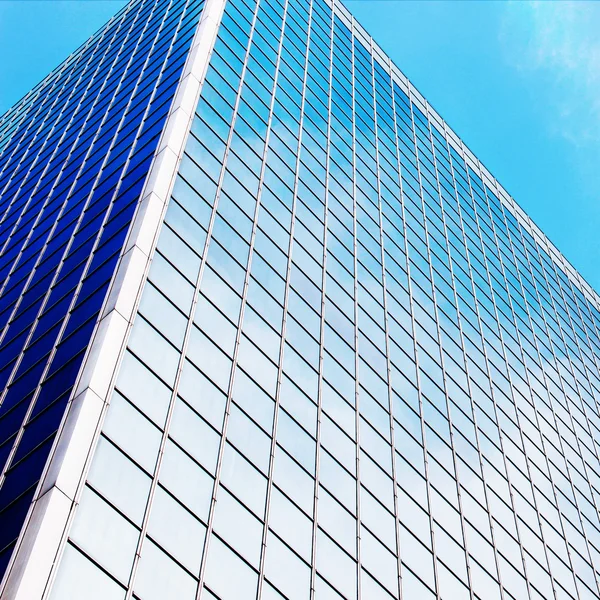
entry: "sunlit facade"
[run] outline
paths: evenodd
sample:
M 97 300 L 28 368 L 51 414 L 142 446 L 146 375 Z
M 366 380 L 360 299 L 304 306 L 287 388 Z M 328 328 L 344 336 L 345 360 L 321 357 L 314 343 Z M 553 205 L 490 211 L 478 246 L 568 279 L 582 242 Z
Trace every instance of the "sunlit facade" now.
M 600 548 L 600 299 L 340 4 L 324 0 L 135 0 L 0 120 L 0 320 L 0 384 L 0 543 L 2 599 L 101 600 L 599 600 Z

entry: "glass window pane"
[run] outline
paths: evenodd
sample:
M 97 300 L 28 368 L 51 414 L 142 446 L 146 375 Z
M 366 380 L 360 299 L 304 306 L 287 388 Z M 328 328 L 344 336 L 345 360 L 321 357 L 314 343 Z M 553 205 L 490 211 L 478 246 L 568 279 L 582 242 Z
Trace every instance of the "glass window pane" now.
M 150 488 L 150 478 L 111 443 L 106 438 L 101 437 L 98 444 L 88 477 L 88 482 L 120 510 L 137 524 L 141 524 Z
M 357 574 L 356 563 L 322 531 L 318 529 L 317 536 L 316 559 L 316 564 L 318 572 L 336 589 L 340 590 L 344 597 L 349 598 L 356 598 L 357 594 Z
M 185 451 L 189 453 L 211 473 L 215 472 L 220 440 L 220 436 L 198 415 L 181 399 L 177 399 L 172 419 L 169 433 L 173 438 Z
M 291 600 L 305 600 L 310 594 L 310 568 L 302 561 L 270 531 L 267 540 L 265 564 L 265 577 L 287 597 Z
M 273 472 L 273 480 L 276 485 L 301 508 L 309 515 L 312 515 L 313 508 L 315 489 L 314 479 L 309 475 L 284 451 L 280 448 L 276 447 L 275 452 Z
M 184 363 L 179 382 L 178 392 L 186 401 L 191 406 L 207 421 L 216 429 L 220 431 L 222 430 L 226 401 L 227 399 L 224 393 L 208 378 L 202 373 L 190 362 L 187 359 Z
M 273 399 L 248 376 L 242 370 L 238 370 L 235 377 L 233 396 L 235 402 L 265 430 L 271 433 L 273 426 L 273 420 L 275 404 Z
M 298 462 L 310 472 L 314 474 L 315 466 L 315 460 L 316 442 L 284 411 L 280 409 L 277 424 L 277 440 Z
M 264 518 L 267 482 L 266 478 L 229 444 L 226 444 L 223 456 L 220 481 L 242 502 L 261 519 Z
M 262 545 L 263 524 L 230 494 L 224 489 L 220 489 L 218 493 L 213 522 L 213 528 L 222 538 L 255 567 L 259 568 L 260 557 Z
M 171 395 L 169 388 L 163 383 L 140 361 L 134 355 L 127 351 L 122 362 L 116 386 L 132 403 L 159 426 L 163 428 Z
M 161 432 L 123 397 L 116 391 L 112 397 L 107 416 L 103 426 L 103 432 L 117 444 L 132 458 L 148 471 L 152 472 L 155 466 L 161 439 Z
M 205 574 L 205 585 L 216 593 L 221 600 L 239 600 L 243 598 L 255 598 L 258 580 L 258 574 L 221 541 L 216 537 L 211 538 L 210 550 L 207 560 Z
M 206 527 L 199 521 L 167 492 L 158 486 L 153 496 L 147 532 L 160 546 L 192 572 L 199 572 Z
M 271 491 L 269 514 L 269 526 L 294 550 L 305 560 L 310 561 L 312 548 L 312 521 L 307 517 L 283 494 L 274 486 Z
M 169 385 L 173 384 L 179 360 L 179 354 L 171 344 L 162 336 L 146 321 L 142 318 L 138 317 L 135 321 L 129 340 L 129 348 L 163 380 Z
M 139 534 L 138 530 L 89 488 L 85 488 L 79 505 L 70 536 L 78 545 L 83 550 L 123 583 L 127 583 L 135 555 Z
M 268 474 L 271 450 L 271 438 L 264 433 L 242 410 L 232 403 L 231 406 L 227 429 L 227 440 L 232 444 L 249 460 L 264 473 Z
M 160 482 L 181 502 L 201 519 L 207 521 L 213 490 L 213 480 L 204 469 L 182 450 L 172 440 L 167 440 L 160 469 Z
M 62 557 L 60 567 L 50 595 L 51 600 L 80 600 L 84 598 L 88 600 L 123 600 L 125 596 L 125 589 L 94 564 L 70 544 L 68 544 Z
M 163 600 L 167 598 L 177 598 L 177 600 L 195 600 L 197 588 L 197 582 L 155 544 L 147 538 L 143 545 L 136 576 L 135 585 L 135 595 L 144 600 Z

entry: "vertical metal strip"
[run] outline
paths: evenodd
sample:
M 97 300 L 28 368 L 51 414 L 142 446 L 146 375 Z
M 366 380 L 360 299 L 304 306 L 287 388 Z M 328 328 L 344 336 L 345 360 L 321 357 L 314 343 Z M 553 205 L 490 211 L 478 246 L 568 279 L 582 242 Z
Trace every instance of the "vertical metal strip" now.
M 331 139 L 332 87 L 333 83 L 333 49 L 334 13 L 333 7 L 331 7 L 329 62 L 329 74 L 327 138 L 327 145 L 325 151 L 325 179 L 324 186 L 325 190 L 324 207 L 323 267 L 320 325 L 319 360 L 316 443 L 315 488 L 313 516 L 311 582 L 311 591 L 310 600 L 315 600 L 316 595 L 318 514 L 319 507 L 318 503 L 320 472 L 322 407 L 325 331 L 326 292 L 327 276 L 327 258 L 329 194 Z
M 398 591 L 399 599 L 403 600 L 401 580 L 401 558 L 400 539 L 398 494 L 397 490 L 398 480 L 396 470 L 396 457 L 394 428 L 393 393 L 391 380 L 392 372 L 390 354 L 389 315 L 388 309 L 385 260 L 384 230 L 383 225 L 383 206 L 380 175 L 381 171 L 379 141 L 378 110 L 373 43 L 370 39 L 371 81 L 373 88 L 374 118 L 376 155 L 378 205 L 379 221 L 379 238 L 382 273 L 383 306 L 384 316 L 385 354 L 387 369 L 386 375 L 388 392 L 388 403 L 390 427 L 390 443 L 393 489 L 393 496 L 397 561 Z M 390 93 L 393 94 L 393 90 L 390 84 Z

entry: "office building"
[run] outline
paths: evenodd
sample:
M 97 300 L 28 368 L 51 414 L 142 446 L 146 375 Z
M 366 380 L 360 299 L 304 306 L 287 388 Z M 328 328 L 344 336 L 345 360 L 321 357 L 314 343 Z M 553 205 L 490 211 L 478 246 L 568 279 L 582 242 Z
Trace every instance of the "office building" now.
M 340 3 L 324 0 L 134 0 L 0 119 L 0 597 L 4 600 L 389 600 L 598 600 L 600 559 L 600 299 Z

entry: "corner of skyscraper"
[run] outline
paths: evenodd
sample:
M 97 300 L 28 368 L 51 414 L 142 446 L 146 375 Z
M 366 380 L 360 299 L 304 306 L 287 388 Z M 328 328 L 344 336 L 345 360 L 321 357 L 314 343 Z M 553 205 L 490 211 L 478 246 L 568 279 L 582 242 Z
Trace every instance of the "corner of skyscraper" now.
M 14 600 L 600 600 L 600 299 L 338 0 L 133 0 L 0 119 L 0 599 Z

